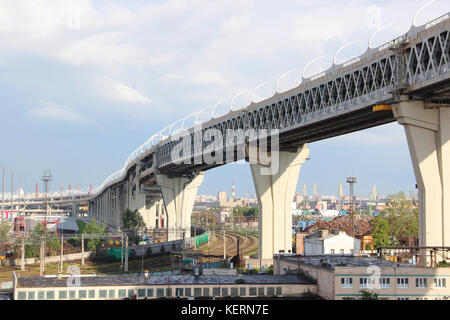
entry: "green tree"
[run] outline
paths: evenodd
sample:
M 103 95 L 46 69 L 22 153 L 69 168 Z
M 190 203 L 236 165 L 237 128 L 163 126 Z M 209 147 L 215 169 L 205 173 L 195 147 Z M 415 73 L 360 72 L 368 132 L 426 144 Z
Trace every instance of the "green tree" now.
M 30 237 L 36 245 L 26 245 L 25 248 L 25 258 L 39 258 L 40 252 L 40 243 L 42 239 L 46 239 L 46 235 L 47 235 L 44 227 L 42 223 L 38 223 L 33 229 L 31 232 Z
M 374 242 L 374 248 L 377 249 L 381 246 L 387 246 L 391 245 L 391 243 L 389 233 L 390 232 L 389 227 L 389 222 L 384 216 L 380 215 L 375 217 L 374 217 L 372 221 L 373 227 L 373 234 L 372 234 Z
M 56 254 L 60 250 L 61 246 L 60 242 L 55 234 L 54 236 L 48 239 L 48 246 L 50 247 L 52 255 Z
M 252 216 L 257 217 L 259 213 L 259 208 L 257 207 L 239 206 L 233 208 L 233 215 L 238 216 L 243 216 L 248 217 Z
M 398 239 L 408 237 L 418 237 L 418 225 L 419 221 L 418 216 L 418 210 L 412 200 L 406 198 L 406 195 L 402 192 L 387 196 L 389 197 L 389 201 L 386 208 L 383 213 L 388 221 L 389 229 L 389 234 L 392 236 L 394 245 L 398 244 Z
M 378 295 L 378 293 L 371 291 L 365 290 L 361 290 L 360 292 L 362 295 L 361 300 L 379 300 Z
M 256 207 L 246 207 L 246 210 L 245 210 L 243 215 L 247 217 L 257 217 L 259 214 L 259 208 L 255 206 Z
M 130 211 L 132 210 L 127 209 L 123 215 L 122 219 L 123 229 L 128 235 L 130 238 L 135 239 L 140 235 L 144 233 L 146 229 L 146 226 L 144 221 L 140 213 L 136 210 Z
M 1 221 L 0 224 L 0 239 L 2 242 L 6 242 L 7 237 L 9 233 L 10 233 L 12 229 L 12 225 L 7 221 Z
M 98 248 L 101 242 L 100 237 L 100 235 L 104 234 L 106 230 L 106 225 L 98 224 L 94 218 L 93 217 L 89 224 L 86 225 L 83 231 L 84 234 L 89 234 L 90 236 L 89 240 L 87 242 L 87 246 L 88 250 L 92 251 L 96 251 Z

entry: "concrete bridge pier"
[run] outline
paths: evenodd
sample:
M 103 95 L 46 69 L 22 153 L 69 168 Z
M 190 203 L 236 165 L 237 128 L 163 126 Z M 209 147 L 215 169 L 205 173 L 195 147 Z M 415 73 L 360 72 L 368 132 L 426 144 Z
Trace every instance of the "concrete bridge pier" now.
M 185 237 L 187 238 L 191 236 L 190 232 L 191 226 L 191 216 L 195 198 L 198 188 L 201 184 L 205 174 L 202 172 L 192 179 L 183 177 L 168 177 L 167 175 L 157 174 L 156 177 L 156 183 L 160 186 L 167 214 L 167 219 L 166 224 L 169 229 L 180 228 L 185 229 Z M 169 241 L 179 239 L 183 236 L 169 232 Z
M 301 166 L 306 160 L 309 154 L 309 149 L 305 143 L 297 152 L 292 152 L 282 151 L 278 152 L 279 156 L 279 168 L 273 175 L 264 175 L 262 169 L 271 165 L 262 163 L 250 164 L 251 171 L 259 204 L 259 250 L 258 254 L 260 260 L 273 259 L 273 254 L 283 250 L 287 253 L 290 249 L 292 252 L 292 203 L 297 184 Z
M 392 105 L 393 113 L 399 124 L 404 126 L 409 149 L 417 184 L 419 201 L 419 246 L 450 246 L 450 124 L 450 108 L 437 105 L 431 108 L 421 101 L 408 101 L 408 97 L 402 97 L 403 102 Z

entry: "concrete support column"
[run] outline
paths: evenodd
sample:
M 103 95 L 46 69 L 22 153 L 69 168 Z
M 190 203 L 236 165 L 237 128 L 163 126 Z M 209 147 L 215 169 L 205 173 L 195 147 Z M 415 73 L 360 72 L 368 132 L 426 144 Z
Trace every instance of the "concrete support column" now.
M 190 238 L 191 220 L 192 209 L 198 188 L 202 182 L 205 174 L 202 172 L 192 179 L 180 177 L 170 178 L 165 175 L 156 175 L 156 182 L 161 188 L 163 199 L 167 214 L 165 223 L 168 228 L 184 228 L 186 232 L 185 236 Z M 169 241 L 175 240 L 176 234 L 177 233 L 169 232 Z
M 450 119 L 450 109 L 445 107 L 426 109 L 422 101 L 406 101 L 393 105 L 393 112 L 399 124 L 404 126 L 409 149 L 417 184 L 419 200 L 419 246 L 450 246 Z M 402 97 L 405 101 L 408 97 Z
M 287 253 L 290 249 L 292 252 L 292 204 L 302 163 L 304 163 L 309 154 L 309 148 L 305 145 L 296 152 L 279 151 L 279 170 L 275 173 L 271 175 L 262 175 L 261 170 L 268 166 L 260 163 L 250 165 L 251 170 L 259 205 L 259 259 L 273 259 L 273 254 L 283 250 Z

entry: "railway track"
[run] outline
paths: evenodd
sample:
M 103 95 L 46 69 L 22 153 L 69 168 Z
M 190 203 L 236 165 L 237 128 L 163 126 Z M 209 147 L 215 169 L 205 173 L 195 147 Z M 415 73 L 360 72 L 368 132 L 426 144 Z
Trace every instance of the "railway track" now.
M 226 253 L 229 258 L 237 254 L 236 253 L 237 239 L 240 239 L 240 252 L 244 255 L 246 255 L 253 251 L 257 248 L 258 244 L 257 238 L 251 234 L 247 234 L 237 231 L 226 231 Z M 219 231 L 220 232 L 215 233 L 215 241 L 211 243 L 208 247 L 203 249 L 200 246 L 197 250 L 210 255 L 215 255 L 219 256 L 223 255 L 223 233 Z

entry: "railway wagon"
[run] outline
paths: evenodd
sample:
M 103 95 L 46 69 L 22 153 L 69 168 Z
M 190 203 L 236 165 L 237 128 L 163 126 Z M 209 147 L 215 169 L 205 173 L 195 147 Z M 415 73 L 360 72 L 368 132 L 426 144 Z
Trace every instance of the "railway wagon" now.
M 165 242 L 153 244 L 149 244 L 133 246 L 128 247 L 128 257 L 131 259 L 144 256 L 149 257 L 153 255 L 161 254 L 170 253 L 176 250 L 180 250 L 182 245 L 182 240 L 175 240 L 173 241 Z M 110 248 L 106 251 L 108 256 L 115 260 L 120 260 L 122 255 L 121 250 L 123 248 Z M 125 247 L 123 251 L 125 254 Z

